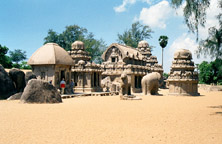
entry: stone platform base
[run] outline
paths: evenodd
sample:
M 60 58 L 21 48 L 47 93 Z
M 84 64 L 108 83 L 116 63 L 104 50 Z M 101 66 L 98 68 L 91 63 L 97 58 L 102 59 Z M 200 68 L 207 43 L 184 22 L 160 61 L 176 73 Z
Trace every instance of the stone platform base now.
M 117 92 L 93 92 L 91 93 L 81 93 L 67 94 L 61 95 L 62 99 L 71 98 L 77 97 L 90 96 L 116 96 L 120 94 Z
M 200 93 L 191 94 L 183 93 L 170 93 L 167 95 L 171 96 L 169 95 L 174 96 L 200 96 Z
M 98 87 L 92 88 L 81 88 L 75 87 L 74 90 L 75 93 L 84 93 L 97 92 L 102 92 L 102 88 Z

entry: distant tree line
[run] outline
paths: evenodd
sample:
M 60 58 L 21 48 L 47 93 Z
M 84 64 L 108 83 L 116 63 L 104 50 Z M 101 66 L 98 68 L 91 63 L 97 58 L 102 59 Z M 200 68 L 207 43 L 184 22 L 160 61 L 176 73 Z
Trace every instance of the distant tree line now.
M 32 68 L 28 65 L 26 64 L 28 63 L 25 61 L 23 60 L 27 59 L 26 52 L 21 50 L 22 49 L 15 49 L 14 51 L 10 51 L 8 50 L 10 49 L 5 46 L 2 46 L 0 43 L 0 64 L 5 68 L 15 68 L 26 69 L 30 69 Z M 9 56 L 7 55 L 8 51 L 9 51 Z
M 71 26 L 66 26 L 64 31 L 62 33 L 58 33 L 51 29 L 50 28 L 47 35 L 44 39 L 44 43 L 46 43 L 53 42 L 58 44 L 66 50 L 69 51 L 71 50 L 71 45 L 73 42 L 78 40 L 83 41 L 86 49 L 89 53 L 92 58 L 92 60 L 96 63 L 101 63 L 102 61 L 101 56 L 107 46 L 104 41 L 103 39 L 99 39 L 99 40 L 95 38 L 93 33 L 89 32 L 86 28 L 81 27 L 77 25 L 69 25 Z M 150 28 L 149 26 L 143 25 L 138 22 L 134 22 L 136 23 L 133 23 L 130 29 L 124 31 L 123 34 L 117 34 L 118 39 L 116 40 L 120 43 L 123 44 L 136 48 L 139 42 L 139 41 L 151 38 L 151 33 L 153 32 Z
M 77 25 L 69 25 L 71 26 L 66 26 L 64 31 L 62 33 L 58 33 L 54 31 L 51 29 L 49 29 L 48 34 L 44 39 L 44 44 L 47 43 L 51 42 L 56 43 L 65 49 L 65 50 L 70 51 L 71 49 L 71 44 L 75 41 L 79 40 L 83 42 L 84 42 L 85 47 L 87 52 L 89 52 L 90 56 L 92 57 L 92 61 L 96 62 L 97 63 L 101 63 L 102 61 L 101 56 L 103 52 L 106 48 L 107 47 L 105 43 L 102 39 L 99 39 L 99 40 L 95 38 L 93 33 L 89 32 L 88 31 L 86 28 L 81 27 Z
M 217 59 L 211 62 L 209 62 L 203 61 L 202 63 L 198 65 L 199 77 L 199 83 L 210 84 L 212 83 L 222 85 L 222 61 L 221 59 Z

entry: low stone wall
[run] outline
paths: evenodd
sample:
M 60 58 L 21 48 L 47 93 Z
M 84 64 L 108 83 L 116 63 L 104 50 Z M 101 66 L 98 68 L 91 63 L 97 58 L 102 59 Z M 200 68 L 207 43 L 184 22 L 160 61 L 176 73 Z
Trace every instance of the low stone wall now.
M 28 72 L 32 72 L 32 70 L 24 69 L 19 69 L 22 71 L 26 74 Z M 9 71 L 12 69 L 9 69 L 5 68 L 5 71 L 9 73 Z
M 222 85 L 212 85 L 202 84 L 198 84 L 198 88 L 203 89 L 207 91 L 222 91 Z

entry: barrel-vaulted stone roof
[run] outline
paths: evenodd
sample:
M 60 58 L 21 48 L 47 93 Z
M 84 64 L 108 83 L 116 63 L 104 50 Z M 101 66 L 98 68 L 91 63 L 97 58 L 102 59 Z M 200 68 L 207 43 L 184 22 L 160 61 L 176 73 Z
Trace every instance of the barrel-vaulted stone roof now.
M 106 50 L 106 52 L 105 50 L 102 56 L 102 59 L 106 61 L 106 55 L 108 51 L 114 47 L 118 48 L 121 52 L 122 56 L 122 59 L 129 58 L 138 59 L 142 59 L 144 56 L 137 50 L 136 49 L 129 46 L 123 45 L 116 43 L 114 43 L 110 45 Z
M 73 63 L 73 61 L 71 57 L 66 50 L 65 50 L 57 44 L 55 43 L 47 43 L 35 51 L 28 61 L 28 64 L 31 65 L 52 65 L 50 64 L 72 65 Z

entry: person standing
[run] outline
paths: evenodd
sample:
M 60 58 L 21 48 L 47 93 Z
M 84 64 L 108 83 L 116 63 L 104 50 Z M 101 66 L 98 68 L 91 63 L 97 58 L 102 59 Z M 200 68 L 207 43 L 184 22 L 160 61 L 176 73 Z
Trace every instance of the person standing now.
M 66 86 L 66 81 L 65 83 L 64 77 L 60 83 L 61 93 L 62 94 L 64 94 L 64 90 Z
M 73 89 L 75 84 L 72 78 L 70 85 L 72 95 L 73 93 L 74 95 L 74 93 Z

